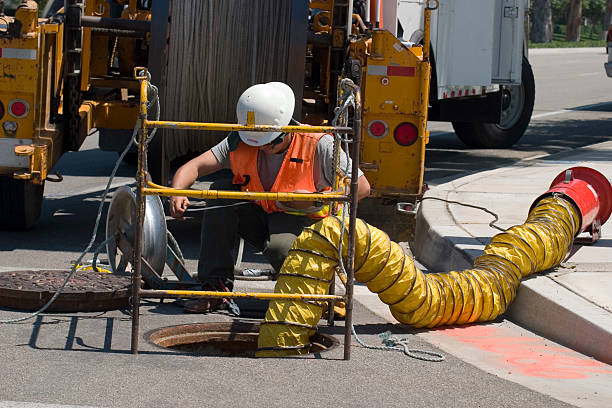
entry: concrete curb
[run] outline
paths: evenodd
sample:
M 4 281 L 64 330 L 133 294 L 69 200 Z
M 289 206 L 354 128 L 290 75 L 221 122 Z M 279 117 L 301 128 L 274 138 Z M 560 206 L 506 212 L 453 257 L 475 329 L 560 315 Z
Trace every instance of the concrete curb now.
M 516 297 L 506 313 L 510 320 L 554 341 L 608 364 L 612 364 L 612 332 L 603 324 L 610 314 L 557 283 L 547 275 L 538 275 L 523 281 L 520 286 Z
M 554 277 L 558 270 L 553 270 L 543 274 L 526 279 L 521 284 L 516 298 L 506 312 L 506 316 L 512 321 L 542 336 L 606 363 L 612 364 L 612 326 L 609 312 L 563 286 L 560 282 L 555 281 Z M 476 257 L 482 254 L 482 250 L 491 238 L 474 237 L 456 221 L 446 202 L 440 200 L 452 199 L 457 189 L 473 181 L 491 176 L 498 176 L 500 172 L 508 171 L 506 167 L 472 174 L 437 186 L 426 192 L 417 214 L 415 241 L 410 243 L 415 258 L 433 272 L 444 272 L 471 268 Z M 519 162 L 512 166 L 533 166 L 537 172 L 537 162 Z M 561 152 L 559 157 L 567 156 L 568 152 Z M 572 152 L 577 156 L 581 149 Z M 478 201 L 470 203 L 479 205 Z
M 417 213 L 415 236 L 416 240 L 410 243 L 410 248 L 417 259 L 424 265 L 433 272 L 444 272 L 454 269 L 465 269 L 472 266 L 473 259 L 464 251 L 456 247 L 456 245 L 442 233 L 439 228 L 434 228 L 430 220 L 436 220 L 439 222 L 441 216 L 450 218 L 450 214 L 446 210 L 446 204 L 442 201 L 432 200 L 422 202 Z M 434 189 L 429 191 L 425 194 L 424 198 L 435 198 L 446 199 L 448 195 L 448 191 Z M 454 235 L 452 230 L 458 230 L 459 227 L 445 226 L 447 235 Z

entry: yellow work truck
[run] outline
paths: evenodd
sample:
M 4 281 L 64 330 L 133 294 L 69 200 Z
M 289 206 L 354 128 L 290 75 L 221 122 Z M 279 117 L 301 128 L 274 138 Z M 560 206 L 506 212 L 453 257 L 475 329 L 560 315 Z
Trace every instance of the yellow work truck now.
M 13 16 L 0 15 L 0 127 L 0 228 L 30 228 L 39 218 L 45 181 L 57 179 L 49 173 L 65 151 L 77 150 L 93 129 L 99 130 L 101 149 L 120 151 L 126 146 L 137 118 L 138 83 L 134 78 L 134 66 L 146 66 L 159 90 L 162 109 L 161 118 L 207 122 L 235 122 L 234 106 L 239 94 L 253 83 L 276 80 L 288 83 L 297 95 L 295 120 L 314 125 L 332 122 L 339 91 L 339 80 L 348 77 L 361 87 L 363 112 L 361 167 L 371 183 L 373 196 L 390 203 L 415 199 L 422 191 L 425 146 L 428 140 L 427 122 L 430 68 L 428 55 L 429 41 L 409 44 L 381 26 L 377 16 L 383 2 L 358 0 L 253 0 L 248 2 L 195 0 L 68 0 L 51 3 L 50 14 L 40 19 L 37 2 L 29 0 L 20 3 Z M 169 162 L 182 155 L 201 152 L 219 142 L 226 135 L 211 133 L 195 138 L 191 133 L 169 135 L 161 131 L 149 145 L 148 168 L 153 180 L 163 184 L 169 180 Z M 438 1 L 428 1 L 428 12 L 437 7 Z

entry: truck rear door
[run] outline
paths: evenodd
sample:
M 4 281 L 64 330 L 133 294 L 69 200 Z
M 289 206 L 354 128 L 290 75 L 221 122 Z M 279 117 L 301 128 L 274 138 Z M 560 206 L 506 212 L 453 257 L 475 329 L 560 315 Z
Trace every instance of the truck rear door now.
M 469 86 L 490 86 L 492 75 L 493 45 L 495 28 L 493 24 L 496 6 L 500 0 L 441 0 L 437 12 L 433 14 L 436 18 L 435 25 L 432 31 L 432 41 L 437 72 L 438 87 Z
M 530 0 L 440 0 L 438 10 L 432 14 L 432 36 L 431 40 L 436 64 L 438 85 L 439 89 L 470 86 L 488 86 L 494 84 L 519 84 L 521 79 L 521 65 L 523 50 L 525 5 Z M 422 28 L 422 11 L 425 4 L 425 0 L 399 0 L 398 17 L 404 31 L 404 38 L 409 40 L 414 32 Z
M 499 84 L 520 84 L 521 80 L 521 76 L 524 35 L 525 0 L 497 0 L 494 19 L 495 23 L 493 50 L 492 77 L 492 82 Z

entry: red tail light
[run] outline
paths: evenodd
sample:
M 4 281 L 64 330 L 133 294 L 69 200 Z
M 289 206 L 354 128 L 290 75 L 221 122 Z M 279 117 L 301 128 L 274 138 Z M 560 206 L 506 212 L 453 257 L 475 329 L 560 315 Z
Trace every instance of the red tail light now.
M 394 138 L 397 143 L 402 146 L 407 146 L 411 145 L 417 141 L 418 137 L 418 131 L 417 127 L 413 124 L 408 122 L 404 122 L 397 126 L 394 132 Z
M 388 132 L 388 126 L 384 121 L 378 120 L 374 120 L 369 123 L 368 128 L 368 132 L 372 137 L 379 138 L 386 136 Z
M 16 118 L 22 118 L 28 115 L 30 110 L 29 104 L 25 100 L 19 99 L 14 99 L 9 103 L 8 108 L 9 113 Z

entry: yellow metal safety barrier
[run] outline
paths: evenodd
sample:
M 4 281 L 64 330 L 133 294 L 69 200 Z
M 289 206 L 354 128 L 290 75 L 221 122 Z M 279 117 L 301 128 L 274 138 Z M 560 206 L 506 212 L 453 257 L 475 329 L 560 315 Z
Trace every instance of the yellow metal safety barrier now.
M 133 354 L 138 354 L 140 298 L 190 298 L 194 297 L 215 298 L 253 298 L 271 300 L 285 299 L 312 302 L 320 301 L 329 302 L 331 310 L 334 301 L 344 301 L 347 311 L 346 318 L 344 359 L 350 359 L 351 318 L 353 286 L 352 263 L 355 242 L 354 231 L 356 220 L 359 149 L 361 122 L 361 112 L 359 88 L 352 83 L 348 85 L 355 94 L 355 103 L 353 127 L 313 126 L 263 126 L 254 124 L 254 115 L 248 114 L 247 125 L 216 123 L 207 123 L 148 120 L 148 106 L 149 75 L 146 68 L 138 67 L 134 69 L 135 76 L 140 82 L 137 185 L 136 192 L 136 213 L 137 217 L 132 282 L 132 327 L 131 350 Z M 223 198 L 247 200 L 266 200 L 293 201 L 297 200 L 351 202 L 348 252 L 347 267 L 347 290 L 344 296 L 325 294 L 279 293 L 254 293 L 172 290 L 141 290 L 142 262 L 142 236 L 146 195 L 199 197 L 204 198 Z M 258 131 L 263 132 L 276 131 L 283 132 L 336 133 L 352 134 L 352 170 L 350 184 L 339 173 L 336 180 L 343 178 L 342 182 L 335 185 L 344 186 L 330 193 L 316 194 L 281 193 L 178 189 L 167 188 L 148 181 L 145 166 L 147 158 L 147 135 L 150 128 L 184 129 L 230 131 Z
M 351 198 L 345 194 L 345 189 L 341 189 L 328 193 L 288 193 L 278 192 L 274 193 L 266 192 L 253 192 L 210 190 L 176 189 L 164 187 L 148 181 L 149 188 L 145 188 L 143 191 L 145 195 L 176 196 L 184 196 L 197 198 L 220 199 L 237 199 L 260 200 L 295 201 L 307 200 L 308 201 L 347 201 Z

